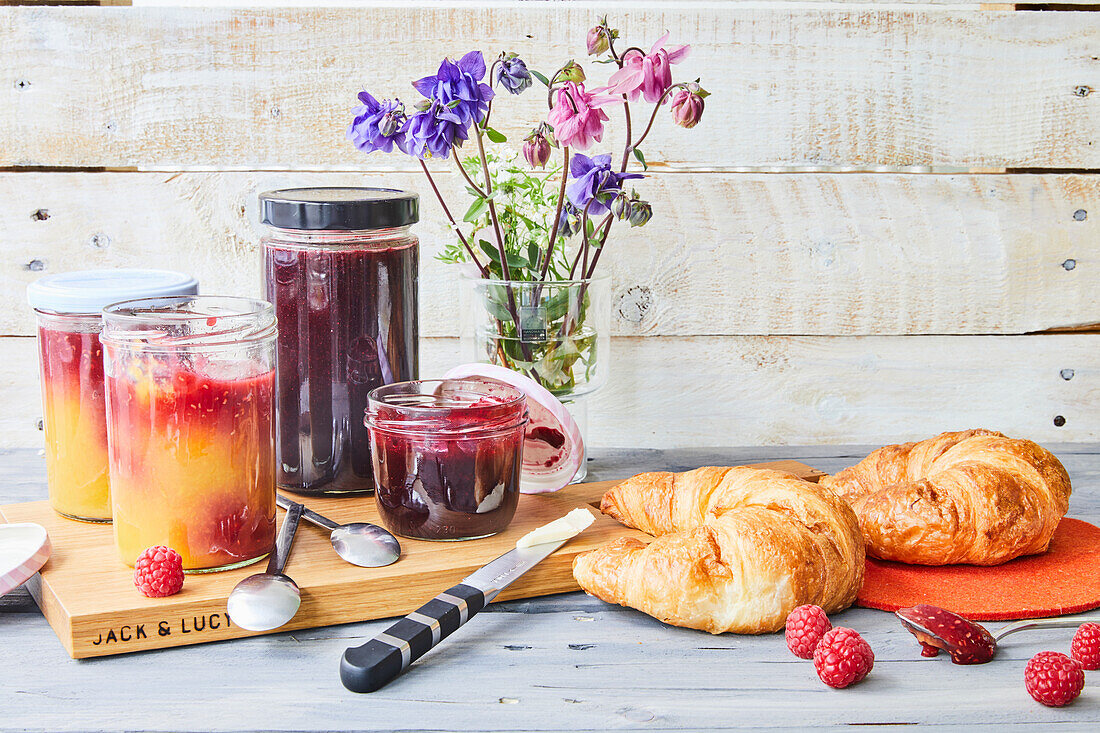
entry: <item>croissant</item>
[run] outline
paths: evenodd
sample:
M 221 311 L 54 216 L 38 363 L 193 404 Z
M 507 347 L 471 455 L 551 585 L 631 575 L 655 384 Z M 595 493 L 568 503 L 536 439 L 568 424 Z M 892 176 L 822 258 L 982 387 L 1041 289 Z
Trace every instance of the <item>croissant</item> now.
M 851 606 L 862 583 L 865 553 L 857 519 L 845 502 L 828 490 L 784 472 L 766 469 L 706 467 L 683 473 L 643 473 L 616 486 L 603 495 L 601 510 L 619 521 L 656 537 L 649 545 L 632 538 L 621 538 L 574 559 L 573 576 L 584 590 L 608 602 L 633 607 L 670 624 L 720 633 L 767 633 L 783 628 L 788 613 L 801 604 L 817 604 L 830 613 Z
M 1020 556 L 1044 552 L 1067 509 L 1072 486 L 1066 470 L 1054 455 L 1034 442 L 1009 438 L 987 429 L 945 433 L 920 442 L 886 446 L 873 452 L 858 464 L 820 481 L 849 501 L 860 520 L 868 554 L 883 559 L 922 565 L 968 564 L 997 565 Z

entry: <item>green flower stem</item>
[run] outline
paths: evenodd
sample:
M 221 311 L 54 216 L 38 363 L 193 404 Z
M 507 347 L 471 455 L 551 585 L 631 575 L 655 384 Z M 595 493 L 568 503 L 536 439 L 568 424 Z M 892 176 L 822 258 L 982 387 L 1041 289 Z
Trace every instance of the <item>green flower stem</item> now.
M 501 60 L 503 53 L 495 59 L 489 69 L 487 77 L 489 84 L 492 85 L 494 72 L 497 65 Z M 487 108 L 485 117 L 482 123 L 482 128 L 487 129 L 492 111 L 492 99 L 490 99 L 487 104 Z
M 576 270 L 577 266 L 583 255 L 585 264 L 581 271 L 583 273 L 587 267 L 589 243 L 589 238 L 587 225 L 588 221 L 589 208 L 594 200 L 594 198 L 589 200 L 582 212 L 581 224 L 582 236 L 582 246 L 578 249 L 577 254 L 570 268 L 569 273 L 570 279 L 572 279 Z
M 553 103 L 553 91 L 558 78 L 568 65 L 564 65 L 556 70 L 554 74 L 549 79 L 547 98 L 548 109 L 552 109 Z
M 632 135 L 632 121 L 628 98 L 623 94 L 623 105 L 625 116 L 625 135 L 626 143 L 621 164 L 620 172 L 625 173 L 627 169 L 629 161 L 629 156 L 632 149 L 630 142 Z
M 491 196 L 492 192 L 492 184 L 480 128 L 474 125 L 479 154 L 483 172 L 485 185 L 485 191 L 488 202 L 491 220 L 495 231 L 501 262 L 502 279 L 508 283 L 512 280 L 504 242 L 494 202 Z M 510 284 L 505 286 L 508 294 L 508 311 L 519 332 L 520 322 L 513 289 Z M 526 343 L 520 340 L 519 345 L 525 360 L 530 361 L 530 351 Z
M 459 238 L 471 259 L 478 269 L 483 278 L 488 278 L 489 274 L 487 269 L 481 264 L 450 211 L 423 159 L 419 159 L 422 169 L 427 178 L 436 197 L 443 209 L 452 226 L 452 228 Z
M 658 100 L 655 105 L 647 126 L 641 136 L 630 148 L 632 150 L 639 147 L 651 130 L 655 120 L 656 115 L 667 96 L 674 90 L 686 87 L 685 83 L 681 82 L 670 86 L 661 96 Z
M 602 26 L 600 29 L 601 34 L 608 40 L 608 50 L 620 69 L 623 67 L 624 63 L 623 59 L 617 54 L 614 48 L 614 39 L 611 32 L 606 26 Z
M 474 191 L 483 198 L 487 198 L 487 194 L 477 185 L 466 170 L 458 156 L 458 149 L 452 146 L 451 151 L 453 157 L 461 174 Z
M 604 249 L 609 230 L 613 223 L 613 215 L 609 212 L 601 223 L 597 227 L 597 233 L 601 228 L 605 229 L 600 240 L 600 246 L 597 248 L 591 264 L 586 272 L 582 271 L 585 279 L 590 279 L 593 275 L 597 264 L 601 254 Z
M 480 160 L 481 161 L 485 184 L 485 193 L 488 198 L 488 203 L 491 220 L 494 228 L 501 260 L 502 278 L 507 281 L 512 280 L 507 259 L 504 240 L 501 230 L 494 202 L 491 197 L 492 191 L 492 184 L 482 138 L 482 131 L 478 126 L 474 125 Z M 511 295 L 511 289 L 509 289 L 510 299 L 514 301 Z
M 556 244 L 558 229 L 565 196 L 565 191 L 567 183 L 570 151 L 568 146 L 563 146 L 563 165 L 561 175 L 561 180 L 558 197 L 547 250 L 547 255 L 541 271 L 540 280 L 545 281 L 548 273 L 552 254 Z M 538 294 L 541 295 L 541 287 Z
M 589 209 L 592 203 L 596 199 L 592 198 L 586 205 L 583 211 L 582 216 L 583 250 L 583 264 L 581 268 L 582 273 L 588 270 L 588 264 L 590 244 L 590 237 L 588 232 L 589 214 Z

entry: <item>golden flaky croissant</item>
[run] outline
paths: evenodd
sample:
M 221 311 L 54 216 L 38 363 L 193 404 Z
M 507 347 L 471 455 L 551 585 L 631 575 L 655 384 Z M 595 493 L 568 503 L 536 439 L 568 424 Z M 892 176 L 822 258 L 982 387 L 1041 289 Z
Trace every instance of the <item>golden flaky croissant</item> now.
M 1034 442 L 1010 438 L 987 429 L 945 433 L 921 442 L 887 446 L 876 450 L 858 464 L 821 481 L 846 499 L 858 515 L 869 556 L 913 564 L 933 565 L 956 564 L 997 565 L 1017 557 L 1045 551 L 1058 524 L 1067 511 L 1071 487 L 1068 474 L 1055 456 Z
M 644 473 L 615 486 L 604 495 L 600 510 L 627 525 L 657 537 L 648 545 L 632 538 L 621 538 L 574 559 L 573 576 L 584 590 L 606 601 L 633 607 L 670 624 L 720 633 L 766 633 L 782 628 L 790 611 L 801 604 L 818 604 L 829 613 L 851 606 L 862 583 L 865 554 L 857 520 L 849 506 L 833 493 L 788 473 L 766 469 L 706 467 L 683 473 Z

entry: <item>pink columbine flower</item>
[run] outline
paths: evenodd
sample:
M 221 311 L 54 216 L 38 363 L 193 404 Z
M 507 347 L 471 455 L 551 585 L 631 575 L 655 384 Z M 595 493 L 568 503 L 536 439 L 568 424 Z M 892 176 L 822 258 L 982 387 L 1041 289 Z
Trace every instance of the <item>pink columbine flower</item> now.
M 689 53 L 691 47 L 686 45 L 673 48 L 664 48 L 669 34 L 665 33 L 653 46 L 647 55 L 635 50 L 628 51 L 624 56 L 624 66 L 610 77 L 607 90 L 617 94 L 625 94 L 632 102 L 642 95 L 648 103 L 656 103 L 672 84 L 671 65 L 682 61 Z
M 705 106 L 703 96 L 692 90 L 680 89 L 672 97 L 671 111 L 674 123 L 688 129 L 693 128 L 700 120 Z
M 621 103 L 621 99 L 600 94 L 601 90 L 586 91 L 583 83 L 567 82 L 555 90 L 554 103 L 548 116 L 548 120 L 554 129 L 554 136 L 559 144 L 585 150 L 593 143 L 602 141 L 603 125 L 609 118 L 601 108 L 607 106 Z

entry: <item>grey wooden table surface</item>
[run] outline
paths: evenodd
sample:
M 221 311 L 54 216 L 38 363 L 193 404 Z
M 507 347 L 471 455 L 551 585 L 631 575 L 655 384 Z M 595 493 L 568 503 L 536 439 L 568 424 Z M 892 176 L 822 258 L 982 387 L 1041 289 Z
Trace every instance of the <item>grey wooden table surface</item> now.
M 742 728 L 793 728 L 919 724 L 992 730 L 1023 729 L 1046 723 L 1061 730 L 1100 730 L 1100 672 L 1087 672 L 1085 693 L 1066 709 L 1049 709 L 1031 700 L 1023 686 L 1023 667 L 1032 654 L 1045 649 L 1068 651 L 1071 632 L 1061 630 L 1012 636 L 993 663 L 970 667 L 954 666 L 946 658 L 922 659 L 914 639 L 887 613 L 855 608 L 835 616 L 834 623 L 856 628 L 876 651 L 875 669 L 864 682 L 846 690 L 827 689 L 816 677 L 811 663 L 791 656 L 780 633 L 757 637 L 709 634 L 666 626 L 645 615 L 576 593 L 492 605 L 384 690 L 364 696 L 347 692 L 338 680 L 338 660 L 346 646 L 361 643 L 390 623 L 376 621 L 84 661 L 70 660 L 25 590 L 0 599 L 0 730 L 214 730 L 457 731 L 710 730 Z M 867 448 L 845 446 L 599 452 L 591 464 L 591 480 L 622 478 L 637 472 L 793 458 L 830 472 L 856 462 Z M 1100 524 L 1100 445 L 1051 445 L 1067 467 L 1075 485 L 1069 514 Z M 9 479 L 0 489 L 0 504 L 45 498 L 44 461 L 35 451 L 0 451 Z

